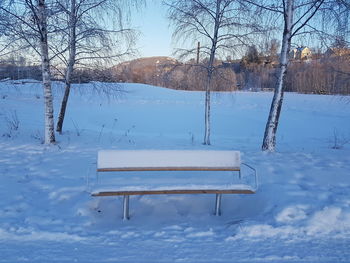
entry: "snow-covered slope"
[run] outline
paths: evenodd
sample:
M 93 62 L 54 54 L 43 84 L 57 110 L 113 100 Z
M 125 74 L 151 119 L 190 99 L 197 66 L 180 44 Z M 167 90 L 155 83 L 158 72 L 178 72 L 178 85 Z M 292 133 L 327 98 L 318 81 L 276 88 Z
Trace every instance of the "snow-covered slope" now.
M 43 112 L 42 90 L 39 83 L 15 84 L 8 82 L 0 85 L 0 262 L 350 262 L 350 105 L 348 97 L 286 94 L 277 140 L 277 153 L 267 154 L 260 151 L 261 142 L 272 94 L 242 92 L 213 94 L 212 115 L 212 146 L 202 146 L 204 93 L 177 91 L 144 85 L 128 84 L 121 85 L 96 83 L 74 86 L 69 103 L 63 135 L 57 135 L 58 144 L 54 146 L 42 146 Z M 211 195 L 169 195 L 132 197 L 130 201 L 131 221 L 122 222 L 122 198 L 92 198 L 86 190 L 86 175 L 94 176 L 97 151 L 103 149 L 241 150 L 243 161 L 259 169 L 260 189 L 254 196 L 223 195 L 222 217 L 213 216 L 215 197 Z M 54 83 L 55 108 L 57 112 L 62 94 L 62 84 Z

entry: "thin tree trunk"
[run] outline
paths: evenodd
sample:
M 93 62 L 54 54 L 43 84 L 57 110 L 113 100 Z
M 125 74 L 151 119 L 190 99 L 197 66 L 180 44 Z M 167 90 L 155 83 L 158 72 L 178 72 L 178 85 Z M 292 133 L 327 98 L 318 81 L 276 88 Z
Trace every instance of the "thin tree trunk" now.
M 71 0 L 71 5 L 69 21 L 69 58 L 67 67 L 65 75 L 65 92 L 62 100 L 61 107 L 58 119 L 56 130 L 57 132 L 62 133 L 63 124 L 69 97 L 71 85 L 71 80 L 74 68 L 76 55 L 76 0 Z
M 200 42 L 198 42 L 197 45 L 197 54 L 196 63 L 198 66 L 199 62 L 200 50 Z
M 205 133 L 203 145 L 210 145 L 210 94 L 211 76 L 208 76 L 211 75 L 212 74 L 208 73 L 207 83 L 206 83 L 205 102 Z
M 208 65 L 208 70 L 206 86 L 205 101 L 205 132 L 203 145 L 210 145 L 210 112 L 211 114 L 210 107 L 210 94 L 211 84 L 214 67 L 214 62 L 218 38 L 218 34 L 220 22 L 220 9 L 221 1 L 217 0 L 216 7 L 216 16 L 215 20 L 214 33 L 212 41 L 212 45 Z
M 50 72 L 50 68 L 48 50 L 47 27 L 47 17 L 45 4 L 45 0 L 38 0 L 38 15 L 40 35 L 40 43 L 42 66 L 42 73 L 44 93 L 45 107 L 45 144 L 50 144 L 55 143 L 54 123 L 53 110 L 53 100 L 51 87 Z
M 70 92 L 70 82 L 69 84 L 66 80 L 65 85 L 65 90 L 64 95 L 62 99 L 60 111 L 58 118 L 56 130 L 58 132 L 61 134 L 62 134 L 62 130 L 65 114 L 67 106 L 69 96 Z
M 286 0 L 286 11 L 284 15 L 284 29 L 283 36 L 281 53 L 280 58 L 280 66 L 277 84 L 275 88 L 274 95 L 272 102 L 268 119 L 266 126 L 265 131 L 262 148 L 263 151 L 274 151 L 276 143 L 276 133 L 279 121 L 283 100 L 284 91 L 286 74 L 289 61 L 289 55 L 291 43 L 294 5 L 293 4 L 294 0 Z

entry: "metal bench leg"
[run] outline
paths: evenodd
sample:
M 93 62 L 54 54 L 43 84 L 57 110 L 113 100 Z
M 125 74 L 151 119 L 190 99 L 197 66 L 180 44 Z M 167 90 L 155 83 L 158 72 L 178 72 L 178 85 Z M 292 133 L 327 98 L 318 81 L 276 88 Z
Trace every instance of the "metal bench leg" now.
M 215 214 L 216 216 L 220 216 L 221 214 L 221 200 L 222 194 L 216 194 L 215 210 Z
M 129 195 L 124 195 L 123 204 L 123 220 L 129 220 Z

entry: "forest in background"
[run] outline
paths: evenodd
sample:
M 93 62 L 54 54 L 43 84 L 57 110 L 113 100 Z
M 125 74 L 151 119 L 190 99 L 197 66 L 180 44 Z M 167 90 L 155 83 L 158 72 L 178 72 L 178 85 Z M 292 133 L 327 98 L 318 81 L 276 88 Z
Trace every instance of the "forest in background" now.
M 197 64 L 194 59 L 184 62 L 168 57 L 150 57 L 141 58 L 121 63 L 111 68 L 90 68 L 76 69 L 73 75 L 73 83 L 85 83 L 93 81 L 133 83 L 141 83 L 182 90 L 204 91 L 207 71 L 205 66 L 207 61 L 203 60 Z M 310 59 L 291 59 L 286 81 L 286 91 L 291 92 L 319 94 L 350 94 L 350 52 L 348 48 L 335 47 L 336 50 L 344 50 L 340 53 L 319 53 L 315 52 Z M 228 58 L 224 60 L 215 60 L 215 68 L 212 86 L 212 91 L 233 91 L 237 90 L 266 91 L 274 90 L 276 79 L 276 71 L 278 67 L 278 57 L 277 52 L 258 52 L 256 46 L 249 47 L 245 56 L 240 59 L 234 60 Z M 23 57 L 0 61 L 0 79 L 32 79 L 41 80 L 41 67 L 36 65 L 28 65 Z M 54 80 L 61 80 L 60 74 L 53 74 Z

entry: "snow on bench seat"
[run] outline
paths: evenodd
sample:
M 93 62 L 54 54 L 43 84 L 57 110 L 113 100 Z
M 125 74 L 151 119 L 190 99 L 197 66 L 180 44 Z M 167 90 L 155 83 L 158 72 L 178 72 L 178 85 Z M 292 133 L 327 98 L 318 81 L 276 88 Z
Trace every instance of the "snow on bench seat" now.
M 101 172 L 106 171 L 165 171 L 169 170 L 174 171 L 178 170 L 181 171 L 239 171 L 241 162 L 240 159 L 240 151 L 212 151 L 190 150 L 139 150 L 135 151 L 131 150 L 103 150 L 98 152 L 97 171 Z
M 119 176 L 105 176 L 99 180 L 99 184 L 92 191 L 92 196 L 125 195 L 160 194 L 215 193 L 250 194 L 254 193 L 254 189 L 250 186 L 246 184 L 242 184 L 240 180 L 237 183 L 232 181 L 232 171 L 240 171 L 241 160 L 239 151 L 225 151 L 181 150 L 103 150 L 98 152 L 97 169 L 98 172 L 128 172 Z
M 129 195 L 178 194 L 216 194 L 215 211 L 215 215 L 220 215 L 221 194 L 254 194 L 256 189 L 244 184 L 234 184 L 232 177 L 232 171 L 239 172 L 239 178 L 241 181 L 241 163 L 239 151 L 217 151 L 187 150 L 103 150 L 98 152 L 97 168 L 97 172 L 116 172 L 122 175 L 116 176 L 105 176 L 103 182 L 92 192 L 92 196 L 124 196 L 123 207 L 123 220 L 129 219 Z M 221 180 L 229 175 L 229 182 Z

